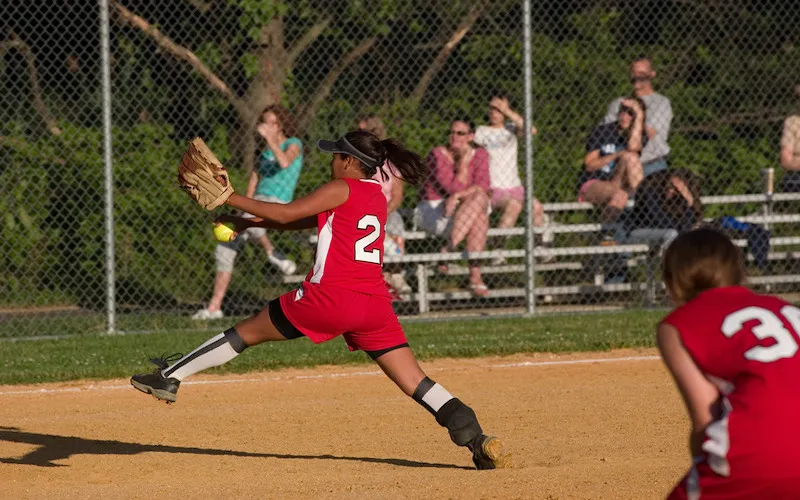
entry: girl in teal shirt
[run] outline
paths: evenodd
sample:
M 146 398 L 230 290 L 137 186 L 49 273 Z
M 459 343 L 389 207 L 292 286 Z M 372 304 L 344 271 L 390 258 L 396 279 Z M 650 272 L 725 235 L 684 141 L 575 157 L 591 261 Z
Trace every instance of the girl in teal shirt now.
M 272 105 L 265 108 L 256 130 L 266 142 L 267 146 L 259 156 L 250 177 L 245 196 L 261 201 L 280 203 L 288 203 L 292 200 L 303 162 L 303 148 L 301 140 L 293 136 L 295 132 L 294 121 L 288 110 L 278 105 Z M 264 228 L 250 228 L 231 242 L 218 244 L 215 254 L 216 260 L 216 273 L 213 294 L 208 306 L 198 311 L 192 317 L 199 320 L 219 319 L 224 316 L 221 308 L 224 297 L 231 280 L 235 258 L 248 240 L 255 240 L 264 248 L 268 261 L 286 275 L 294 273 L 297 265 L 275 249 Z

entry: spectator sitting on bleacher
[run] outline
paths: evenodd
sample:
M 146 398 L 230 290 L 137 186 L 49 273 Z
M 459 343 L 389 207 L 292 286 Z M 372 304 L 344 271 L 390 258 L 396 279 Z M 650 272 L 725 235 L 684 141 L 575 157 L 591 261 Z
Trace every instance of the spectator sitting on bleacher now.
M 405 228 L 403 219 L 397 210 L 402 203 L 404 188 L 404 182 L 400 173 L 388 160 L 382 168 L 378 170 L 373 178 L 381 184 L 383 193 L 387 200 L 387 220 L 385 228 L 384 255 L 403 255 L 405 251 Z M 396 293 L 411 293 L 411 288 L 406 281 L 400 264 L 385 264 L 383 276 L 391 291 L 398 292 L 392 294 L 394 299 L 399 299 Z M 383 141 L 387 136 L 385 127 L 380 117 L 373 115 L 365 115 L 358 118 L 356 124 L 358 129 L 368 131 Z
M 430 234 L 448 239 L 448 244 L 440 250 L 444 253 L 452 251 L 465 239 L 468 253 L 484 251 L 487 237 L 490 182 L 488 153 L 484 148 L 473 148 L 474 126 L 466 120 L 455 120 L 450 125 L 447 146 L 436 146 L 428 156 L 429 174 L 420 191 L 421 200 L 418 206 L 421 228 Z M 486 298 L 490 293 L 483 281 L 478 261 L 469 261 L 469 283 L 473 295 Z M 447 271 L 446 265 L 442 264 L 439 271 Z
M 640 57 L 632 62 L 630 69 L 630 79 L 634 96 L 643 100 L 647 110 L 645 125 L 645 132 L 648 139 L 641 152 L 641 159 L 643 174 L 646 178 L 650 174 L 667 168 L 667 161 L 670 150 L 668 139 L 673 113 L 670 101 L 667 97 L 654 91 L 652 81 L 656 74 L 651 61 L 645 57 Z M 611 123 L 617 121 L 622 97 L 618 97 L 612 101 L 603 120 L 603 123 Z
M 800 115 L 795 114 L 786 118 L 784 122 L 780 146 L 780 163 L 785 172 L 782 183 L 782 190 L 785 192 L 800 192 Z M 795 91 L 800 97 L 800 85 L 795 87 Z
M 489 124 L 478 126 L 474 136 L 474 143 L 486 149 L 489 155 L 489 166 L 491 186 L 491 205 L 493 209 L 502 210 L 502 214 L 498 223 L 498 228 L 509 228 L 515 226 L 524 204 L 525 192 L 519 175 L 518 162 L 518 137 L 523 136 L 524 118 L 511 108 L 506 97 L 497 94 L 490 99 L 488 114 Z M 540 201 L 533 197 L 533 224 L 537 227 L 545 226 L 548 220 Z M 497 265 L 505 260 L 501 258 L 492 262 Z M 531 127 L 531 134 L 535 135 L 537 131 L 536 127 Z
M 507 98 L 499 95 L 490 98 L 488 114 L 489 124 L 478 126 L 474 136 L 474 143 L 488 150 L 489 158 L 489 168 L 492 193 L 491 204 L 493 209 L 504 210 L 497 227 L 506 228 L 515 226 L 524 204 L 524 191 L 518 169 L 518 137 L 522 136 L 524 124 L 523 117 L 511 108 Z M 541 203 L 534 197 L 534 226 L 544 226 L 545 216 Z M 531 134 L 535 135 L 538 129 L 531 127 Z
M 700 196 L 700 184 L 696 176 L 691 171 L 684 169 L 675 169 L 656 172 L 644 179 L 639 187 L 634 207 L 624 220 L 623 224 L 627 232 L 627 236 L 623 242 L 627 244 L 648 244 L 663 251 L 678 234 L 692 229 L 703 220 L 703 208 Z
M 644 129 L 646 111 L 643 102 L 637 98 L 627 98 L 621 101 L 618 121 L 600 125 L 593 130 L 587 140 L 584 169 L 579 176 L 577 185 L 579 202 L 585 201 L 597 206 L 605 206 L 602 219 L 606 223 L 614 222 L 623 211 L 628 200 L 643 179 L 642 165 L 640 159 L 640 153 L 647 140 Z
M 622 223 L 624 236 L 620 236 L 619 242 L 625 244 L 645 244 L 651 249 L 651 256 L 659 256 L 680 233 L 690 230 L 702 222 L 703 211 L 697 179 L 690 171 L 683 169 L 659 171 L 645 178 L 639 186 L 634 207 L 622 217 Z M 606 263 L 610 268 L 605 282 L 608 284 L 628 282 L 628 267 L 618 260 L 615 266 L 612 260 Z M 654 266 L 654 261 L 649 259 L 647 266 Z M 622 260 L 627 261 L 628 257 L 621 253 Z

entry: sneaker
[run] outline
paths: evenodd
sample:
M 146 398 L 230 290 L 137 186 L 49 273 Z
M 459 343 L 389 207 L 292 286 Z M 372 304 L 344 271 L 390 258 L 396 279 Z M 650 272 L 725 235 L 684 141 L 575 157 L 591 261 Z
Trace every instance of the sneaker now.
M 546 263 L 551 263 L 555 262 L 556 258 L 555 256 L 550 254 L 551 255 L 546 255 L 538 257 L 538 262 L 548 264 Z M 539 247 L 543 249 L 548 249 L 553 248 L 552 243 L 543 242 Z
M 390 283 L 395 290 L 400 293 L 411 293 L 412 289 L 405 279 L 403 273 L 392 273 L 389 278 Z
M 207 307 L 205 307 L 192 315 L 192 319 L 201 320 L 217 319 L 221 319 L 225 317 L 225 314 L 223 314 L 221 309 L 214 311 L 209 311 Z
M 602 230 L 599 235 L 599 246 L 616 246 L 615 232 L 614 230 Z
M 498 438 L 485 435 L 481 435 L 473 447 L 473 462 L 478 470 L 486 470 L 502 468 L 512 468 L 513 466 L 511 453 L 505 449 L 502 441 Z
M 548 230 L 551 224 L 551 219 L 549 215 L 545 214 L 544 217 L 544 226 L 545 230 L 542 234 L 542 243 L 545 245 L 552 244 L 554 240 L 554 233 L 551 228 Z
M 198 310 L 195 314 L 191 316 L 191 319 L 196 320 L 214 320 L 223 318 L 225 316 L 221 310 L 214 311 L 210 311 L 207 307 L 202 309 Z
M 295 272 L 297 267 L 295 263 L 291 260 L 286 258 L 284 255 L 277 251 L 273 251 L 268 257 L 269 262 L 279 269 L 284 275 L 290 275 Z
M 132 376 L 130 380 L 132 386 L 138 390 L 147 394 L 151 394 L 157 399 L 165 401 L 169 403 L 175 402 L 177 398 L 177 392 L 181 382 L 175 378 L 167 378 L 163 376 L 162 371 L 168 367 L 168 361 L 180 359 L 181 354 L 177 354 L 172 356 L 163 358 L 156 358 L 149 360 L 159 367 L 151 374 L 137 374 Z

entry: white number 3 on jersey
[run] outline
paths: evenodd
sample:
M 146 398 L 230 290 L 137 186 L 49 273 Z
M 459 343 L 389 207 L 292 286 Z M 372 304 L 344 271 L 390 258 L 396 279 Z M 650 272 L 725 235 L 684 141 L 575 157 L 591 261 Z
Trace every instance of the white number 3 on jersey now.
M 794 356 L 798 350 L 798 344 L 795 338 L 775 313 L 760 307 L 747 307 L 728 315 L 722 323 L 722 332 L 729 339 L 742 330 L 745 323 L 756 320 L 760 323 L 752 328 L 752 332 L 759 340 L 774 339 L 774 344 L 767 346 L 757 346 L 747 350 L 744 354 L 745 359 L 767 363 Z M 787 305 L 782 308 L 780 312 L 797 335 L 800 330 L 800 309 L 793 306 Z
M 364 215 L 358 222 L 356 227 L 360 230 L 365 230 L 372 229 L 372 231 L 365 236 L 357 240 L 355 244 L 355 260 L 365 262 L 376 264 L 381 264 L 381 249 L 375 248 L 369 251 L 365 250 L 379 238 L 380 234 L 380 222 L 377 216 L 373 215 Z

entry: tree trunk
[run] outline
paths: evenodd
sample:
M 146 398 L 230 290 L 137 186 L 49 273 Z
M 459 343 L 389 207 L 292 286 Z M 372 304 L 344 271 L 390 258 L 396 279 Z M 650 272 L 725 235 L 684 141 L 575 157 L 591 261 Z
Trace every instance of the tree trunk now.
M 261 111 L 266 107 L 280 102 L 287 70 L 285 66 L 288 56 L 284 41 L 284 30 L 282 18 L 277 17 L 262 27 L 259 36 L 258 45 L 255 54 L 259 62 L 259 71 L 251 82 L 243 98 L 246 104 L 245 109 L 237 113 L 239 123 L 237 125 L 234 140 L 236 155 L 240 163 L 248 172 L 254 168 L 254 160 L 261 151 L 256 151 L 256 134 L 255 130 L 261 115 Z
M 225 81 L 190 50 L 176 43 L 157 27 L 121 4 L 119 0 L 112 0 L 110 4 L 118 23 L 138 29 L 168 54 L 186 63 L 214 89 L 226 98 L 236 112 L 237 121 L 229 137 L 229 147 L 235 163 L 251 171 L 254 165 L 254 159 L 260 151 L 256 151 L 257 141 L 255 130 L 262 110 L 268 105 L 280 103 L 286 77 L 297 59 L 325 30 L 332 22 L 330 17 L 322 19 L 313 26 L 289 48 L 285 45 L 283 17 L 277 16 L 261 28 L 254 53 L 259 63 L 259 69 L 243 95 L 239 96 Z M 304 132 L 305 126 L 312 121 L 320 104 L 329 94 L 335 82 L 345 69 L 362 56 L 375 44 L 377 38 L 373 36 L 363 41 L 351 51 L 343 55 L 309 100 L 310 105 L 294 110 L 298 121 L 298 135 Z M 190 4 L 203 11 L 212 7 L 211 2 L 200 0 L 187 0 Z

